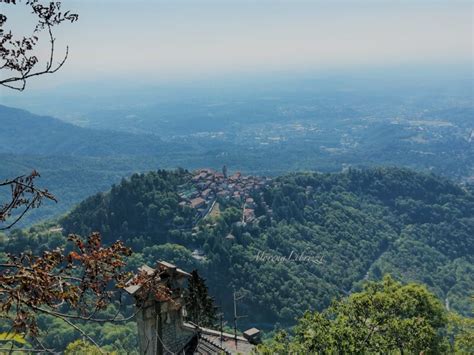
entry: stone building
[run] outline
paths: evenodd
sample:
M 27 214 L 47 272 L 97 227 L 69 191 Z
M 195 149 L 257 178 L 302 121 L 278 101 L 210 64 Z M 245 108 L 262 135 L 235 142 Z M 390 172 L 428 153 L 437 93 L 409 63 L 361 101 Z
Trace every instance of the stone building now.
M 183 297 L 187 278 L 191 275 L 172 264 L 163 261 L 158 263 L 155 269 L 144 265 L 139 270 L 139 275 L 145 276 L 146 282 L 153 282 L 152 287 L 146 287 L 138 282 L 130 282 L 125 290 L 135 297 L 137 310 L 138 341 L 140 354 L 147 355 L 176 354 L 250 354 L 255 346 L 260 340 L 260 332 L 254 328 L 247 330 L 242 336 L 226 333 L 211 329 L 204 328 L 189 322 L 185 322 L 186 311 Z M 157 297 L 157 290 L 165 291 L 167 297 Z

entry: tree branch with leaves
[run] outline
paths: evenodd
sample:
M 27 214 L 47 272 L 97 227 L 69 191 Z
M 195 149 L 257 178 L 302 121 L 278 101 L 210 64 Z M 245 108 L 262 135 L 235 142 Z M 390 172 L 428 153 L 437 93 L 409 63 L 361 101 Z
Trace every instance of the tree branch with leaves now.
M 122 302 L 122 290 L 126 282 L 130 277 L 128 273 L 123 270 L 126 257 L 131 254 L 131 250 L 124 246 L 123 242 L 118 241 L 107 247 L 102 246 L 99 233 L 93 233 L 84 241 L 76 235 L 69 235 L 68 240 L 73 245 L 69 252 L 59 249 L 47 251 L 38 257 L 31 253 L 9 254 L 6 261 L 0 264 L 0 317 L 10 323 L 12 332 L 37 339 L 41 332 L 38 327 L 37 316 L 43 314 L 58 318 L 74 328 L 95 344 L 94 340 L 82 331 L 77 322 L 85 321 L 102 323 L 126 321 L 131 319 L 134 315 L 126 318 L 119 316 L 118 312 L 114 316 L 100 318 L 98 314 L 112 304 L 116 304 L 120 310 Z

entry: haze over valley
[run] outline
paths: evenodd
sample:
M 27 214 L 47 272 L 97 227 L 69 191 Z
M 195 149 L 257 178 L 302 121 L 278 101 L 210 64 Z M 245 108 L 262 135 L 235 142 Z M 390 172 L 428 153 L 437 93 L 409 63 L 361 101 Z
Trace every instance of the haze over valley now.
M 473 7 L 471 1 L 303 0 L 174 1 L 152 0 L 128 1 L 3 1 L 0 17 L 0 341 L 0 353 L 110 354 L 153 355 L 190 354 L 461 354 L 474 353 L 474 134 Z

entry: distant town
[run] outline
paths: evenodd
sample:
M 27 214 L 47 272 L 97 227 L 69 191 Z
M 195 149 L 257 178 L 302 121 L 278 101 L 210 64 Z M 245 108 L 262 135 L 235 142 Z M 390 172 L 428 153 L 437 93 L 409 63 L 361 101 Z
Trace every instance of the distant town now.
M 255 218 L 255 201 L 251 196 L 256 192 L 260 191 L 272 181 L 269 177 L 244 176 L 239 171 L 229 176 L 227 172 L 227 167 L 223 166 L 222 172 L 218 172 L 212 169 L 199 169 L 193 172 L 190 181 L 179 188 L 179 195 L 183 201 L 179 202 L 181 206 L 188 206 L 196 210 L 196 222 L 208 216 L 214 217 L 220 214 L 218 198 L 226 199 L 227 200 L 232 199 L 240 203 L 242 207 L 242 223 L 251 223 Z M 269 213 L 271 211 L 268 206 L 264 206 Z

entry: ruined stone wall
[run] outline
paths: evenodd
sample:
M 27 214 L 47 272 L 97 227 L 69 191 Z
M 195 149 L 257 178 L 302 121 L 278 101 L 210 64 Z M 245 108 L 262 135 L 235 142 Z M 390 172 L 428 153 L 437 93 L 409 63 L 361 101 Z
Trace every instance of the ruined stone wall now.
M 168 304 L 163 304 L 162 307 L 163 308 L 161 314 L 162 321 L 161 334 L 162 334 L 161 338 L 166 348 L 164 352 L 166 354 L 166 350 L 170 351 L 175 353 L 183 349 L 183 348 L 192 338 L 196 333 L 192 331 L 183 327 L 183 320 L 181 314 L 181 310 L 174 310 L 168 309 Z
M 181 310 L 172 309 L 167 303 L 149 302 L 137 313 L 137 323 L 138 329 L 140 354 L 149 355 L 159 355 L 179 352 L 192 338 L 196 334 L 191 330 L 187 329 L 182 326 L 183 322 L 181 314 Z
M 147 355 L 155 355 L 158 353 L 157 344 L 157 340 L 156 336 L 157 332 L 157 326 L 156 317 L 157 313 L 156 304 L 149 302 L 137 313 L 138 339 L 140 354 Z

